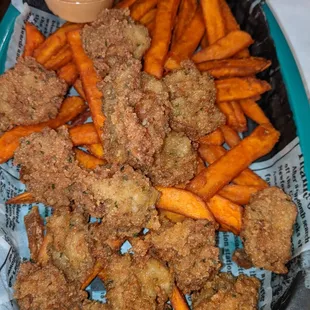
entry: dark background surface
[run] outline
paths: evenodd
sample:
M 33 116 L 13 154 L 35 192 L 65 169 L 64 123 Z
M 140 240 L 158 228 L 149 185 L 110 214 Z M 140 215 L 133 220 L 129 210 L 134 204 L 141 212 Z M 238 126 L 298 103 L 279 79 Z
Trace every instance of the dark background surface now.
M 0 0 L 0 21 L 1 21 L 6 11 L 8 6 L 9 6 L 10 0 Z

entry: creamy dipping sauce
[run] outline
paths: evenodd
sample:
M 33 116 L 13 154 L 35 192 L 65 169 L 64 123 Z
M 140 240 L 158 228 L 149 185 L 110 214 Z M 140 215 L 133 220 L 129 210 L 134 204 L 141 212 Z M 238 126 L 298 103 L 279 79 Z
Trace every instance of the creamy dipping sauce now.
M 52 12 L 62 18 L 66 20 L 71 22 L 82 23 L 91 22 L 95 20 L 102 9 L 112 7 L 113 0 L 77 0 L 79 1 L 73 0 L 45 0 L 47 5 Z

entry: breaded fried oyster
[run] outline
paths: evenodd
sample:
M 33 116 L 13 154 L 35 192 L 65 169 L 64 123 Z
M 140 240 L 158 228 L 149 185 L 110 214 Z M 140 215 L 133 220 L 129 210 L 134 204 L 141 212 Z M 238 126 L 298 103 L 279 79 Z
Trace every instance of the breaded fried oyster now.
M 266 269 L 278 273 L 287 273 L 287 268 L 285 265 L 291 257 L 291 239 L 293 231 L 293 226 L 295 222 L 297 214 L 297 209 L 290 197 L 283 192 L 280 188 L 274 187 L 270 187 L 259 192 L 252 197 L 250 204 L 245 207 L 245 211 L 243 217 L 242 229 L 240 235 L 244 243 L 244 250 L 250 260 L 254 266 Z
M 55 117 L 62 102 L 67 89 L 66 83 L 58 78 L 55 72 L 46 70 L 43 66 L 38 63 L 31 57 L 20 58 L 14 68 L 9 70 L 0 76 L 0 91 L 1 95 L 0 102 L 0 131 L 6 131 L 17 125 L 29 125 L 43 122 Z
M 225 117 L 215 105 L 216 91 L 213 79 L 207 72 L 200 73 L 193 63 L 190 61 L 183 61 L 181 69 L 173 71 L 164 77 L 164 81 L 169 90 L 171 105 L 172 103 L 172 110 L 170 124 L 172 129 L 178 132 L 185 132 L 191 139 L 196 140 L 200 137 L 213 131 L 225 123 Z
M 211 281 L 206 282 L 203 289 L 192 296 L 193 306 L 193 310 L 255 310 L 257 309 L 260 281 L 253 277 L 249 277 L 242 275 L 236 278 L 227 273 L 220 273 Z

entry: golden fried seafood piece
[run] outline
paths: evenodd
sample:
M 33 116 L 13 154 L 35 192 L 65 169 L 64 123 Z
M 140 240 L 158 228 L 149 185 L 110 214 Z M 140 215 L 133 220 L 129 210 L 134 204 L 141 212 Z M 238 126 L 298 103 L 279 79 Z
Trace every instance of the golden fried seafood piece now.
M 69 281 L 75 281 L 82 283 L 87 277 L 95 264 L 95 260 L 92 254 L 94 244 L 89 231 L 89 225 L 87 224 L 87 220 L 84 215 L 78 212 L 65 212 L 63 211 L 54 213 L 47 221 L 47 229 L 46 233 L 50 236 L 50 242 L 47 248 L 48 254 L 52 263 L 63 272 Z
M 167 89 L 163 82 L 140 72 L 141 68 L 141 62 L 134 59 L 129 59 L 120 63 L 115 63 L 102 83 L 100 83 L 104 95 L 103 108 L 106 119 L 104 127 L 104 142 L 105 158 L 112 163 L 122 164 L 127 163 L 134 167 L 144 171 L 152 165 L 154 160 L 154 154 L 160 151 L 163 145 L 165 136 L 170 130 L 169 125 L 170 103 L 168 100 L 168 94 Z
M 108 305 L 107 304 L 103 304 L 101 303 L 88 300 L 84 302 L 81 309 L 84 310 L 106 310 L 110 309 Z
M 17 300 L 20 310 L 60 310 L 58 309 L 66 310 L 80 310 L 83 300 L 87 298 L 87 293 L 80 290 L 77 283 L 67 281 L 63 273 L 54 266 L 50 264 L 43 267 L 28 262 L 21 264 L 15 285 L 15 292 L 14 296 Z
M 136 24 L 129 16 L 129 10 L 120 10 L 114 9 L 110 10 L 106 9 L 101 12 L 97 20 L 90 24 L 85 26 L 82 31 L 83 46 L 88 56 L 94 60 L 96 66 L 96 60 L 103 61 L 101 60 L 106 60 L 111 56 L 123 56 L 128 53 L 137 59 L 141 59 L 143 55 L 150 45 L 150 39 L 147 28 L 140 24 Z
M 259 192 L 252 197 L 250 204 L 245 207 L 245 211 L 243 217 L 242 229 L 240 235 L 244 243 L 244 249 L 250 260 L 254 266 L 266 269 L 278 273 L 287 273 L 287 267 L 284 265 L 291 259 L 291 239 L 293 231 L 293 226 L 295 222 L 297 214 L 297 209 L 290 197 L 283 192 L 280 188 L 274 187 L 270 187 Z
M 258 301 L 260 282 L 257 278 L 241 275 L 236 278 L 227 273 L 221 273 L 216 275 L 214 279 L 205 283 L 204 288 L 199 292 L 193 294 L 192 298 L 194 310 L 256 310 Z
M 5 72 L 0 78 L 0 91 L 1 95 L 0 102 L 0 131 L 6 131 L 17 125 L 27 125 L 36 124 L 54 118 L 57 114 L 67 89 L 66 83 L 58 78 L 55 72 L 47 70 L 30 57 L 19 59 L 15 67 Z
M 173 286 L 173 278 L 171 273 L 165 266 L 164 264 L 153 258 L 146 257 L 140 260 L 134 259 L 129 253 L 123 256 L 115 255 L 111 260 L 104 277 L 104 282 L 107 288 L 107 304 L 113 309 L 124 309 L 128 310 L 145 309 L 151 310 L 152 309 L 163 309 L 164 305 L 169 298 L 171 294 Z
M 189 138 L 183 133 L 179 133 L 172 131 L 165 138 L 163 149 L 155 155 L 155 161 L 149 170 L 147 175 L 148 175 L 154 185 L 171 186 L 188 181 L 194 177 L 197 167 L 197 154 L 193 147 Z
M 115 231 L 121 232 L 127 229 L 142 229 L 156 214 L 154 206 L 158 197 L 158 193 L 151 185 L 148 179 L 127 165 L 120 168 L 113 166 L 103 166 L 93 171 L 88 171 L 80 167 L 75 159 L 67 129 L 63 127 L 57 132 L 48 128 L 39 133 L 35 133 L 24 139 L 15 155 L 15 163 L 21 165 L 22 171 L 22 181 L 26 183 L 28 191 L 32 193 L 38 202 L 42 202 L 55 208 L 61 209 L 73 203 L 77 204 L 84 210 L 95 217 L 105 217 L 105 223 L 111 227 L 116 225 Z M 125 224 L 124 216 L 128 222 Z M 115 221 L 114 216 L 119 217 Z
M 185 132 L 192 140 L 196 140 L 200 137 L 213 131 L 225 123 L 225 117 L 215 105 L 216 91 L 214 82 L 211 76 L 206 72 L 200 73 L 193 63 L 190 61 L 186 61 L 182 63 L 182 69 L 173 71 L 165 76 L 164 81 L 168 87 L 170 95 L 170 99 L 172 106 L 172 110 L 170 124 L 172 129 L 178 132 Z
M 99 237 L 104 235 L 108 237 L 111 236 L 117 236 L 118 238 L 129 237 L 139 232 L 145 227 L 156 229 L 159 227 L 155 205 L 160 194 L 151 186 L 149 180 L 129 166 L 122 166 L 119 171 L 114 174 L 112 178 L 104 179 L 99 178 L 95 181 L 91 183 L 89 187 L 93 194 L 95 200 L 103 205 L 102 212 L 103 217 L 101 225 L 93 229 L 98 231 Z
M 189 293 L 194 290 L 198 290 L 202 287 L 204 282 L 212 278 L 218 271 L 221 266 L 219 258 L 219 250 L 215 245 L 215 226 L 210 222 L 201 220 L 197 221 L 191 219 L 187 219 L 182 222 L 173 224 L 168 222 L 164 223 L 158 232 L 152 232 L 145 237 L 145 242 L 149 244 L 151 248 L 151 253 L 153 253 L 161 259 L 167 262 L 169 267 L 174 273 L 177 285 L 184 293 Z M 137 254 L 142 256 L 145 252 L 145 248 L 138 242 Z M 136 254 L 135 242 L 133 242 L 133 250 Z

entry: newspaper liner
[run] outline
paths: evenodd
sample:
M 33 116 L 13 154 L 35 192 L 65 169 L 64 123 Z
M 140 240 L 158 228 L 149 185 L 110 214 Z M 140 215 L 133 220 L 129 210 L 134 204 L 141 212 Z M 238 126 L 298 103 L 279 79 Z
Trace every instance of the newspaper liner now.
M 254 171 L 265 179 L 269 184 L 278 186 L 291 196 L 298 208 L 298 215 L 292 240 L 292 248 L 293 258 L 289 264 L 289 273 L 283 276 L 275 275 L 265 270 L 253 268 L 246 270 L 237 266 L 232 260 L 232 254 L 236 248 L 243 247 L 240 238 L 230 233 L 218 233 L 218 245 L 221 250 L 221 259 L 223 263 L 222 271 L 231 272 L 235 275 L 244 274 L 258 277 L 262 283 L 259 301 L 259 309 L 271 309 L 278 300 L 290 286 L 297 273 L 302 270 L 305 275 L 304 286 L 310 290 L 310 238 L 309 234 L 310 212 L 310 193 L 307 189 L 307 182 L 304 170 L 304 160 L 300 147 L 298 137 L 297 137 L 270 159 L 263 162 L 254 163 L 251 167 Z M 23 219 L 30 209 L 32 205 L 4 205 L 6 200 L 24 191 L 25 187 L 19 180 L 19 169 L 12 164 L 12 160 L 0 166 L 0 310 L 9 309 L 19 309 L 13 298 L 13 287 L 18 268 L 21 262 L 29 259 L 28 243 Z M 19 0 L 13 0 L 12 4 L 22 13 L 16 19 L 14 31 L 9 45 L 8 54 L 5 66 L 6 70 L 14 66 L 17 58 L 22 54 L 25 38 L 24 22 L 28 20 L 35 24 L 46 36 L 59 27 L 64 21 L 55 16 L 24 4 Z M 88 290 L 92 299 L 104 300 L 104 289 L 100 281 L 96 280 L 89 286 Z M 40 213 L 44 218 L 50 215 L 50 209 L 39 204 Z

